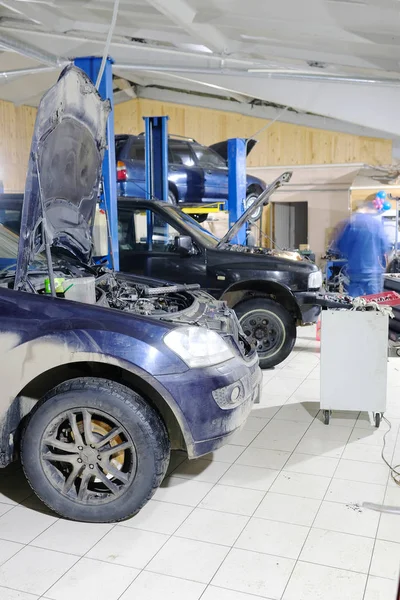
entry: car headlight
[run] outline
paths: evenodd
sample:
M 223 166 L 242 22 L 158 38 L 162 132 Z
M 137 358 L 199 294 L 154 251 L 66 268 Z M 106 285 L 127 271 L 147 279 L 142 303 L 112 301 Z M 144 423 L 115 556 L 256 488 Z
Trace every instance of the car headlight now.
M 233 351 L 218 333 L 204 328 L 190 326 L 175 329 L 167 334 L 164 338 L 165 344 L 187 364 L 191 368 L 205 367 L 218 364 L 230 359 L 235 356 Z
M 319 271 L 312 272 L 309 276 L 308 281 L 308 288 L 311 289 L 320 289 L 322 286 L 322 274 L 321 270 L 317 270 Z

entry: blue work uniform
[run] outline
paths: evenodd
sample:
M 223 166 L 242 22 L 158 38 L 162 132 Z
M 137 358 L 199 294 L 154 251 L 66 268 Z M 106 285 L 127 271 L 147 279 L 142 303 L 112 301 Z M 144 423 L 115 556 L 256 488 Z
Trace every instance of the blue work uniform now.
M 383 274 L 385 270 L 386 258 L 385 256 L 389 248 L 389 243 L 386 237 L 382 221 L 370 213 L 355 213 L 347 222 L 341 230 L 335 244 L 340 253 L 348 262 L 347 271 L 350 282 L 347 290 L 349 295 L 355 297 L 378 293 L 383 290 Z

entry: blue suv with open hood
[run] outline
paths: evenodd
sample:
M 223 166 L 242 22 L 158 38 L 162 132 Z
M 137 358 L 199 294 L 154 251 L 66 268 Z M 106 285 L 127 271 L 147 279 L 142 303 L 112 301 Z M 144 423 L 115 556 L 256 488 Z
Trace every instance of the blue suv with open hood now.
M 25 474 L 34 491 L 52 510 L 70 519 L 98 522 L 121 520 L 136 513 L 153 495 L 167 471 L 171 449 L 185 449 L 190 459 L 213 451 L 230 438 L 245 421 L 260 392 L 261 375 L 255 350 L 248 343 L 233 312 L 195 286 L 169 283 L 118 273 L 93 263 L 93 224 L 99 186 L 109 103 L 102 100 L 89 78 L 80 70 L 70 65 L 40 101 L 33 138 L 22 212 L 20 236 L 0 226 L 0 248 L 5 248 L 9 260 L 16 259 L 17 264 L 0 272 L 0 376 L 2 384 L 0 403 L 0 467 L 8 466 L 19 450 Z
M 168 154 L 169 170 L 168 174 L 169 202 L 174 205 L 189 204 L 204 204 L 227 201 L 228 194 L 227 141 L 221 142 L 208 147 L 202 145 L 192 139 L 175 136 L 169 136 L 168 143 Z M 118 195 L 123 197 L 145 198 L 145 139 L 143 134 L 138 136 L 132 135 L 117 135 L 115 139 L 117 166 L 117 173 Z M 256 177 L 247 174 L 246 207 L 250 205 L 266 188 L 265 182 Z M 255 144 L 255 140 L 249 140 L 247 146 L 248 153 L 252 150 Z

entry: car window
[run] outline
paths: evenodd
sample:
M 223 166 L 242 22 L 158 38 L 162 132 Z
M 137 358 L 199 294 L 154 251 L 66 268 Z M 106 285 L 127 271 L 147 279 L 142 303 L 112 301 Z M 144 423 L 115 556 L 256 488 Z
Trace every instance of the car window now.
M 169 141 L 169 146 L 172 158 L 173 164 L 180 164 L 189 167 L 194 166 L 195 163 L 193 155 L 189 145 L 185 142 Z
M 119 156 L 124 148 L 128 138 L 124 137 L 122 138 L 116 138 L 115 143 L 115 150 L 116 158 L 118 161 Z
M 193 145 L 192 147 L 197 157 L 199 166 L 205 168 L 209 167 L 220 168 L 226 168 L 226 162 L 219 155 L 209 148 L 198 145 Z
M 145 151 L 144 140 L 142 142 L 138 141 L 135 141 L 131 146 L 129 152 L 129 158 L 133 160 L 143 161 L 144 163 L 145 159 Z
M 19 235 L 20 229 L 21 213 L 21 209 L 0 209 L 0 224 L 7 228 L 11 231 Z
M 132 250 L 145 251 L 150 249 L 150 243 L 154 252 L 174 252 L 175 237 L 181 235 L 165 218 L 153 211 L 137 208 L 139 209 L 125 209 L 119 210 L 119 244 L 120 252 Z

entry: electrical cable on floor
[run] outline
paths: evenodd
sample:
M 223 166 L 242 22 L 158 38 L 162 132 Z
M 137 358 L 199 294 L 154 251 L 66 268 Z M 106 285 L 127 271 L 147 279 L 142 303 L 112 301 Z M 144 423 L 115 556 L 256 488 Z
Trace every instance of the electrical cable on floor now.
M 111 43 L 112 38 L 116 23 L 118 12 L 119 4 L 120 0 L 115 0 L 114 5 L 112 18 L 109 30 L 107 37 L 103 55 L 101 64 L 99 72 L 97 78 L 95 86 L 97 91 L 99 89 L 100 83 L 103 75 Z

